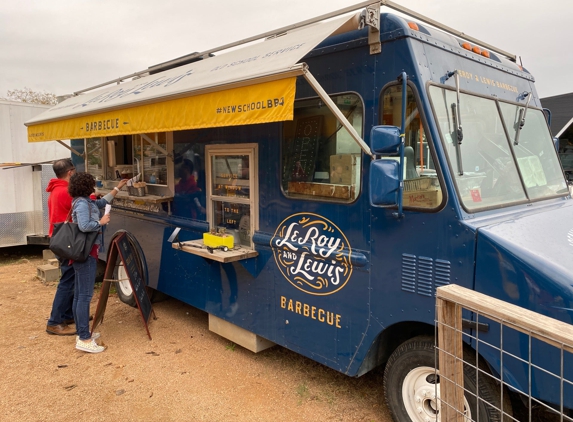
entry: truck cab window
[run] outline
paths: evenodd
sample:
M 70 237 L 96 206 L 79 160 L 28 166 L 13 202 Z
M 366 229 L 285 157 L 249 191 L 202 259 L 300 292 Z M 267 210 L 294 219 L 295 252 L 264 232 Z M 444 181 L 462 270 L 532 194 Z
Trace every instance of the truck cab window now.
M 404 184 L 403 205 L 407 207 L 426 208 L 436 208 L 442 203 L 442 192 L 426 134 L 420 114 L 420 109 L 411 88 L 407 86 L 407 95 L 405 141 Z M 402 119 L 402 85 L 393 85 L 384 90 L 381 103 L 382 124 L 400 127 Z
M 283 128 L 283 138 L 281 147 L 282 161 L 281 178 L 283 191 L 287 197 L 342 202 L 352 202 L 357 198 L 360 191 L 361 150 L 351 136 L 319 98 L 298 100 L 295 104 L 293 121 L 285 122 Z M 333 100 L 359 134 L 363 133 L 363 105 L 359 96 L 354 94 L 332 96 Z

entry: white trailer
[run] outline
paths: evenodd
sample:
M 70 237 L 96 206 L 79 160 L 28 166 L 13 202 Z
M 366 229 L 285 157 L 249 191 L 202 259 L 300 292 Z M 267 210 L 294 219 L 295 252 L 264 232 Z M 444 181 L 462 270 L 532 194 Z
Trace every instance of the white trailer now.
M 51 161 L 69 157 L 69 151 L 63 146 L 57 143 L 31 144 L 27 142 L 27 133 L 24 122 L 45 111 L 51 106 L 9 101 L 0 101 L 0 247 L 23 245 L 30 243 L 47 244 L 48 225 L 47 196 L 46 188 L 49 181 L 54 176 Z

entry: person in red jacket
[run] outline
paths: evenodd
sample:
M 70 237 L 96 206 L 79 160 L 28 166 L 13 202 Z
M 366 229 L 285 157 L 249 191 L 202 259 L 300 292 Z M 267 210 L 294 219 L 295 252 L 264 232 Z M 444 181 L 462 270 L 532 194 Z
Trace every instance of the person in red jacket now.
M 61 277 L 55 294 L 50 317 L 47 323 L 46 330 L 48 334 L 61 335 L 72 335 L 76 334 L 76 330 L 68 325 L 74 323 L 72 308 L 74 293 L 74 285 L 75 273 L 73 267 L 69 264 L 69 260 L 57 257 L 60 263 Z M 46 190 L 50 194 L 48 200 L 49 226 L 49 236 L 52 236 L 54 224 L 65 221 L 72 206 L 72 199 L 68 192 L 68 186 L 70 177 L 75 173 L 75 166 L 70 158 L 56 161 L 53 165 L 53 170 L 57 178 L 51 179 Z

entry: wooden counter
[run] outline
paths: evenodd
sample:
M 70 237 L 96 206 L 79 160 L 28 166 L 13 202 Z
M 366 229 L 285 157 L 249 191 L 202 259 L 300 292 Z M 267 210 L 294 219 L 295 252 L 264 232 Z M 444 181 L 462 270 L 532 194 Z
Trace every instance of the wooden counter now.
M 233 262 L 258 256 L 258 252 L 254 250 L 241 247 L 236 247 L 227 251 L 218 250 L 216 249 L 211 253 L 204 244 L 202 240 L 195 240 L 191 241 L 180 242 L 181 246 L 176 242 L 171 243 L 174 249 L 179 249 L 185 252 L 190 253 L 209 259 L 224 263 Z
M 172 201 L 174 196 L 164 196 L 152 195 L 148 194 L 144 196 L 133 196 L 129 195 L 127 191 L 121 190 L 115 196 L 116 199 L 126 199 L 134 201 L 140 201 L 157 204 Z M 113 190 L 100 188 L 96 188 L 96 192 L 104 195 L 109 193 Z

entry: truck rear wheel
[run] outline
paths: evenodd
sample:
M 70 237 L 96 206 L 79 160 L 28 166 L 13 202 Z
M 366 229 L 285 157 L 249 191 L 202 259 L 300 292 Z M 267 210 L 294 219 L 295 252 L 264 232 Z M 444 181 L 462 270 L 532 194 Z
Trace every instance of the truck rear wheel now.
M 117 268 L 117 275 L 116 280 L 118 280 L 117 285 L 117 293 L 120 300 L 124 303 L 130 306 L 135 307 L 137 306 L 136 299 L 124 268 L 123 263 L 119 260 Z
M 421 336 L 412 339 L 404 343 L 397 348 L 388 360 L 384 374 L 384 392 L 387 404 L 396 422 L 429 422 L 440 421 L 439 384 L 439 374 L 434 371 L 435 354 L 434 337 Z M 502 421 L 500 412 L 496 408 L 501 409 L 501 398 L 499 386 L 488 376 L 481 374 L 479 378 L 479 421 L 490 422 Z M 477 420 L 478 416 L 476 393 L 476 384 L 475 357 L 470 353 L 465 353 L 463 360 L 469 364 L 464 366 L 464 387 L 467 391 L 464 398 L 464 415 L 470 420 Z M 511 416 L 512 410 L 508 394 L 504 390 L 503 411 Z
M 114 274 L 114 279 L 117 280 L 117 293 L 120 300 L 126 304 L 133 307 L 137 307 L 137 301 L 121 259 L 118 253 Z M 133 255 L 138 269 L 143 279 L 144 284 L 147 285 L 148 279 L 147 265 L 143 251 L 136 238 L 131 233 L 124 230 L 118 230 L 114 235 L 112 239 L 124 233 L 127 237 L 127 239 L 134 251 Z M 110 258 L 108 250 L 108 261 Z

